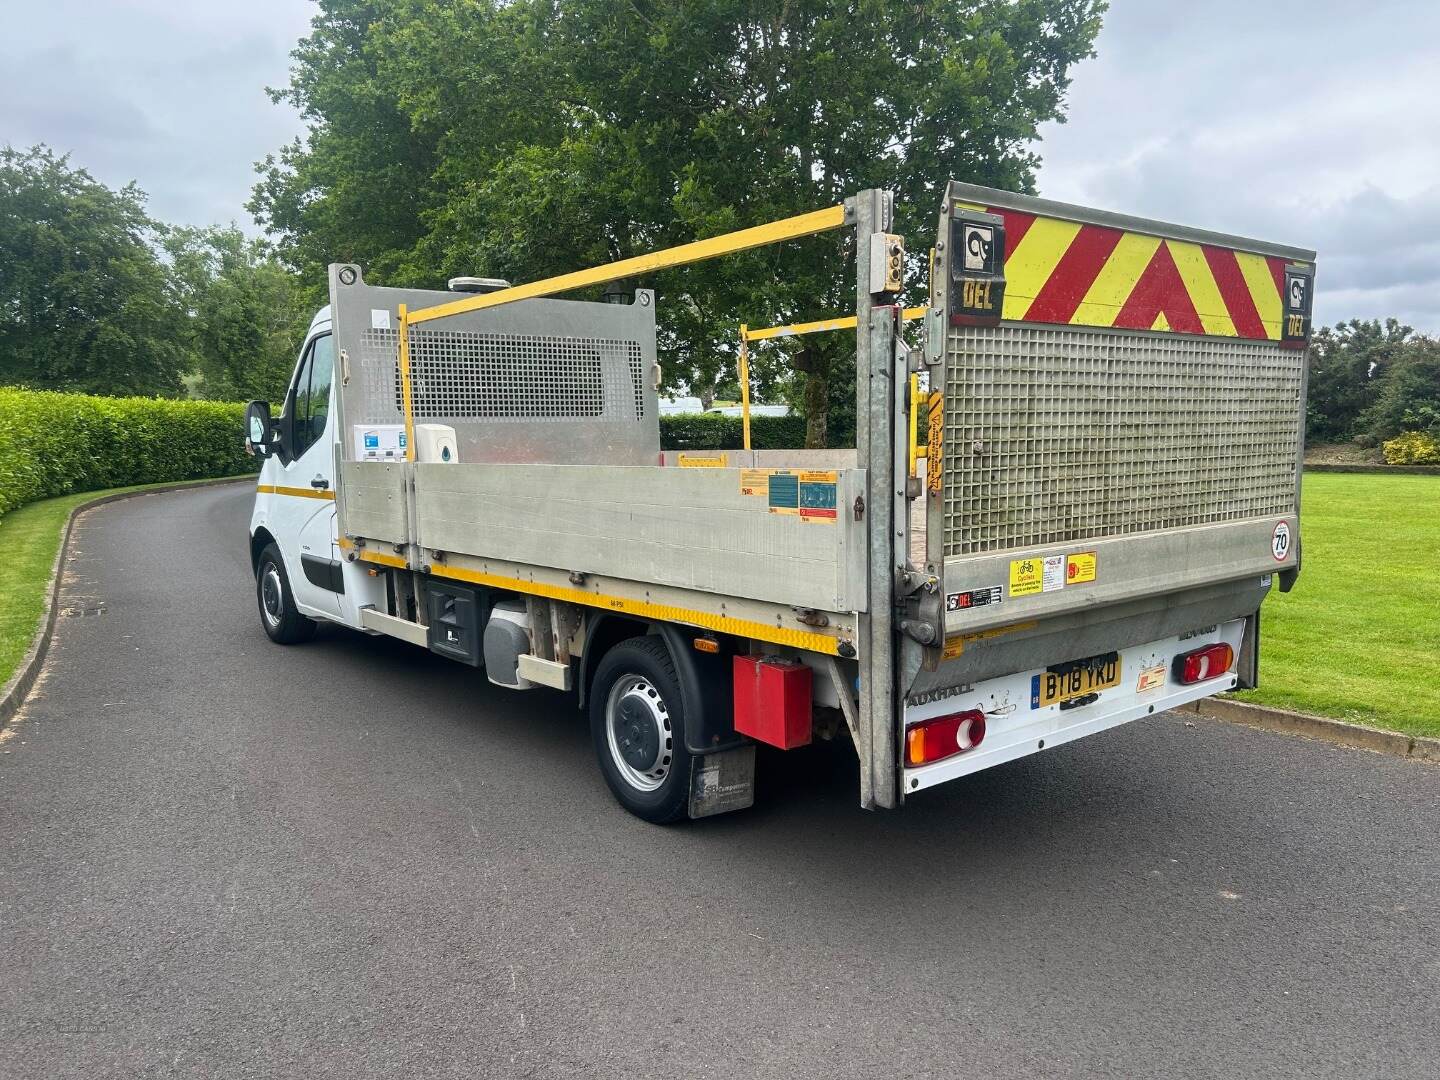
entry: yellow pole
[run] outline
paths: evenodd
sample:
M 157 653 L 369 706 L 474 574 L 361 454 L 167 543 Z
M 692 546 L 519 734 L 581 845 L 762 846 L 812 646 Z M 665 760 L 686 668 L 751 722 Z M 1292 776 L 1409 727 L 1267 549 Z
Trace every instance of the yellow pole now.
M 856 329 L 856 317 L 852 315 L 833 319 L 771 327 L 749 331 L 748 336 L 749 340 L 765 340 L 777 338 L 806 335 L 821 332 Z M 914 321 L 924 316 L 927 310 L 925 306 L 904 309 L 902 316 L 904 321 Z
M 907 475 L 913 477 L 916 473 L 918 426 L 918 414 L 920 406 L 918 398 L 918 373 L 910 374 L 908 409 L 909 413 L 908 464 L 908 471 Z
M 825 209 L 588 269 L 417 310 L 410 320 L 416 324 L 434 319 L 492 307 L 528 298 L 548 296 L 614 280 L 696 262 L 842 227 L 845 223 L 845 210 L 843 204 Z
M 740 327 L 740 342 L 738 358 L 740 387 L 742 402 L 743 448 L 748 452 L 751 448 L 750 401 L 750 382 L 748 358 L 748 327 L 744 323 Z
M 415 461 L 415 447 L 409 345 L 409 318 L 407 306 L 403 303 L 398 306 L 398 322 L 399 336 L 398 359 L 401 380 L 402 402 L 406 444 L 405 461 Z

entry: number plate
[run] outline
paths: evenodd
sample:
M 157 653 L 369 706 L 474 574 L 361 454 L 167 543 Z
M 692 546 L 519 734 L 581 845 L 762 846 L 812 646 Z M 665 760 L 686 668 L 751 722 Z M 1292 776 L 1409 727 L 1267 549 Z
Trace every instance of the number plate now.
M 1122 677 L 1119 655 L 1112 654 L 1060 671 L 1046 671 L 1032 677 L 1031 709 L 1037 709 L 1116 686 Z

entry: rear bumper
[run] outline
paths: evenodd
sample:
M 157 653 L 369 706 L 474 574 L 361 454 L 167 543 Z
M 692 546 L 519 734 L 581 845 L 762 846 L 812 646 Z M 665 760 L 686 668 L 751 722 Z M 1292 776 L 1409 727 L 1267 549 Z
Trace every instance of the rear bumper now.
M 902 769 L 902 791 L 908 796 L 918 791 L 1233 688 L 1237 680 L 1235 670 L 1188 687 L 1172 681 L 1171 664 L 1175 656 L 1208 644 L 1224 641 L 1239 655 L 1246 621 L 1239 619 L 1186 635 L 1167 638 L 1120 650 L 1120 682 L 1089 705 L 1062 710 L 1059 705 L 1031 708 L 1033 670 L 983 681 L 943 699 L 905 708 L 905 724 L 975 708 L 985 713 L 987 731 L 982 744 L 972 750 L 928 765 Z M 1163 667 L 1163 681 L 1144 691 L 1139 689 L 1141 673 Z

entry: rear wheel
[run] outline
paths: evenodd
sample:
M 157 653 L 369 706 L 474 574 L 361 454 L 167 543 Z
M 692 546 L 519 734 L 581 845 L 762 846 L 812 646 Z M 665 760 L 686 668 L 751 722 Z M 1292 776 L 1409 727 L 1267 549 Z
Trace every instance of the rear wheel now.
M 685 746 L 682 700 L 678 676 L 665 643 L 656 637 L 637 637 L 620 642 L 600 660 L 589 701 L 592 737 L 602 773 L 616 798 L 627 810 L 648 821 L 667 824 L 687 816 L 690 781 L 691 756 Z
M 301 614 L 296 606 L 282 559 L 274 543 L 265 546 L 257 563 L 257 597 L 263 628 L 272 641 L 282 644 L 292 644 L 307 641 L 314 637 L 317 630 L 317 623 Z

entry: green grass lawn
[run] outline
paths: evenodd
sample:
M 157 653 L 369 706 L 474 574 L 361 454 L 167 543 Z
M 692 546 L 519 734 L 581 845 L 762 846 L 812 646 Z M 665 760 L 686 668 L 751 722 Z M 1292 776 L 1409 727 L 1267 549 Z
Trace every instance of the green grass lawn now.
M 1260 689 L 1234 695 L 1245 700 L 1364 723 L 1417 735 L 1440 736 L 1440 477 L 1361 474 L 1310 474 L 1303 481 L 1301 523 L 1304 567 L 1294 590 L 1290 594 L 1272 593 L 1261 611 Z
M 36 502 L 11 512 L 0 519 L 0 550 L 6 553 L 0 563 L 0 687 L 7 683 L 30 646 L 41 616 L 50 573 L 67 516 L 74 507 L 97 497 L 123 492 L 147 490 L 170 485 L 154 484 L 79 493 Z

